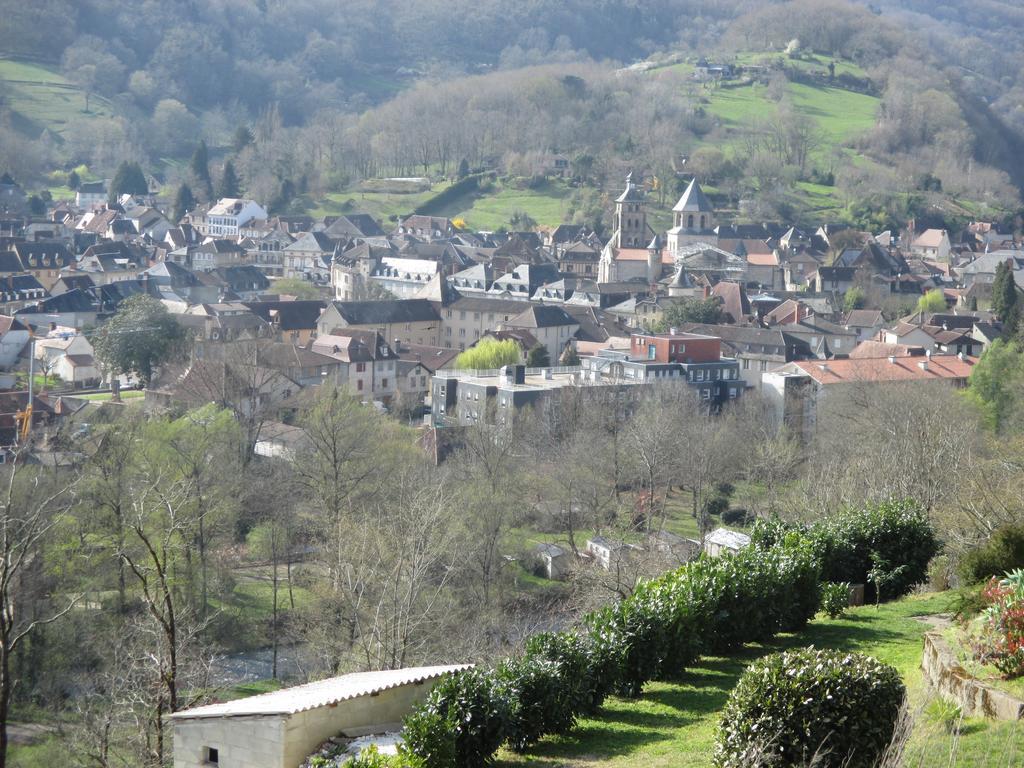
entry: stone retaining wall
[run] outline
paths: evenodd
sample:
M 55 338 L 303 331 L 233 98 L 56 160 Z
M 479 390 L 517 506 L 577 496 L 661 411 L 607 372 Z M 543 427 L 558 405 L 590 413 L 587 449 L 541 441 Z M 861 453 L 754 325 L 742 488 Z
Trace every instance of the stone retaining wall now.
M 983 716 L 1000 720 L 1017 720 L 1024 717 L 1024 701 L 984 683 L 970 675 L 961 665 L 941 632 L 933 631 L 925 633 L 922 667 L 926 678 L 934 689 L 943 697 L 955 701 L 966 716 Z

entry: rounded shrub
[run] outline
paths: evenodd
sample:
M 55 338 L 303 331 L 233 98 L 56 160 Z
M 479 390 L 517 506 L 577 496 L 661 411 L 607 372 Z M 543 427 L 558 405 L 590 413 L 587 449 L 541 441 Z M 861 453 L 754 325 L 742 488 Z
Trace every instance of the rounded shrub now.
M 969 552 L 960 559 L 959 572 L 962 582 L 966 584 L 975 584 L 986 581 L 993 577 L 1000 577 L 1013 570 L 1024 567 L 1024 524 L 1011 524 L 996 530 L 985 544 Z
M 613 690 L 618 669 L 615 655 L 602 649 L 592 636 L 572 631 L 555 633 L 538 633 L 527 640 L 525 650 L 528 657 L 542 658 L 558 664 L 566 690 L 566 705 L 573 715 L 594 713 L 600 708 L 608 694 Z
M 423 704 L 405 719 L 403 729 L 404 751 L 420 759 L 431 768 L 476 768 L 488 764 L 505 738 L 509 704 L 494 673 L 484 669 L 470 669 L 447 676 L 434 687 Z
M 924 510 L 914 500 L 905 499 L 891 501 L 857 510 L 840 513 L 812 526 L 809 534 L 816 547 L 823 569 L 823 578 L 831 582 L 866 583 L 870 599 L 874 594 L 874 586 L 868 576 L 876 560 L 898 566 L 900 570 L 885 587 L 885 599 L 894 599 L 908 593 L 913 587 L 926 579 L 928 564 L 938 551 L 939 543 L 933 526 Z
M 770 655 L 752 664 L 740 679 L 723 711 L 715 747 L 714 764 L 719 768 L 779 768 L 812 764 L 821 768 L 873 768 L 892 739 L 906 691 L 898 672 L 892 667 L 862 654 L 808 648 Z
M 829 618 L 836 619 L 842 616 L 849 606 L 850 598 L 850 584 L 843 582 L 827 582 L 821 586 L 821 609 Z
M 497 674 L 504 695 L 509 704 L 505 732 L 506 741 L 511 748 L 520 752 L 539 741 L 547 733 L 565 733 L 576 722 L 571 700 L 571 683 L 563 674 L 558 663 L 536 656 L 526 656 L 517 659 L 507 659 L 498 667 Z

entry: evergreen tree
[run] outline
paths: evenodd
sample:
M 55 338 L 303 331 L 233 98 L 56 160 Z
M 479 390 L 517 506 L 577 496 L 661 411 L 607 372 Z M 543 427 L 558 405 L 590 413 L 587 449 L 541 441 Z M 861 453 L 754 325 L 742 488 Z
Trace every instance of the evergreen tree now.
M 73 170 L 68 174 L 66 183 L 67 187 L 72 190 L 76 190 L 80 187 L 81 183 L 80 177 L 76 171 Z
M 1020 317 L 1020 311 L 1017 288 L 1012 270 L 1008 264 L 1004 262 L 998 265 L 992 287 L 992 308 L 1003 324 L 1003 333 L 1005 338 L 1014 338 L 1017 334 Z
M 109 191 L 109 201 L 113 206 L 122 194 L 139 195 L 148 195 L 148 184 L 141 167 L 138 163 L 125 161 L 120 164 L 111 183 Z
M 177 191 L 171 213 L 171 219 L 173 223 L 177 223 L 191 210 L 195 207 L 195 200 L 190 187 L 186 184 L 181 184 Z
M 561 365 L 566 366 L 579 366 L 581 361 L 579 356 L 574 346 L 567 346 L 561 357 Z
M 462 158 L 459 163 L 457 173 L 458 178 L 462 179 L 469 175 L 469 164 L 467 158 Z
M 195 181 L 199 184 L 207 199 L 212 199 L 213 193 L 213 187 L 209 167 L 209 162 L 208 151 L 205 141 L 201 140 L 197 146 L 190 161 L 190 170 Z
M 217 198 L 237 198 L 241 195 L 240 182 L 233 165 L 232 160 L 227 160 L 224 166 L 217 192 Z
M 233 136 L 232 143 L 233 151 L 237 154 L 253 143 L 255 139 L 251 130 L 245 125 L 240 125 Z
M 547 349 L 544 345 L 539 344 L 529 349 L 526 360 L 526 366 L 533 368 L 541 368 L 550 366 L 550 356 Z

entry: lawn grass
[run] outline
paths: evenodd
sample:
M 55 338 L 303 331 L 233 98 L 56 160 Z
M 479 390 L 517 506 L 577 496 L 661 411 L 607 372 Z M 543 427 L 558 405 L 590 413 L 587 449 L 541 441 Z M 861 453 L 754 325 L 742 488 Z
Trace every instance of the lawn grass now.
M 113 398 L 113 393 L 96 393 L 77 396 L 81 399 L 93 402 L 110 402 Z M 123 390 L 120 394 L 121 400 L 128 400 L 143 399 L 146 392 L 138 390 Z
M 833 87 L 808 85 L 801 83 L 789 83 L 786 89 L 787 95 L 795 111 L 799 116 L 813 119 L 828 143 L 844 143 L 870 129 L 876 122 L 880 100 L 876 97 Z M 734 129 L 745 128 L 755 121 L 768 119 L 777 111 L 777 105 L 767 98 L 767 87 L 757 84 L 736 87 L 720 87 L 709 92 L 707 110 L 721 120 L 728 127 Z
M 429 191 L 408 194 L 364 191 L 354 186 L 338 192 L 328 193 L 322 198 L 313 202 L 312 209 L 308 212 L 313 216 L 336 215 L 346 213 L 368 213 L 383 224 L 385 231 L 390 230 L 389 223 L 410 214 L 419 206 L 448 187 L 450 183 L 446 181 L 435 184 Z
M 766 653 L 806 645 L 867 653 L 897 667 L 909 687 L 912 710 L 921 706 L 929 698 L 920 669 L 923 634 L 930 626 L 916 617 L 949 611 L 955 600 L 951 592 L 910 598 L 882 606 L 853 608 L 839 620 L 816 619 L 802 633 L 782 636 L 769 645 L 751 645 L 728 657 L 710 657 L 683 673 L 677 681 L 649 683 L 638 700 L 608 699 L 599 717 L 582 719 L 569 735 L 547 738 L 522 756 L 502 750 L 497 766 L 570 767 L 598 764 L 612 768 L 685 768 L 710 765 L 719 713 L 741 674 L 750 663 Z M 1016 734 L 1016 723 L 995 723 L 973 718 L 966 720 L 958 737 L 951 736 L 922 718 L 909 747 L 908 766 L 956 765 L 1004 767 L 1021 763 L 1003 759 L 1001 751 Z M 958 747 L 957 762 L 951 762 L 949 755 L 955 739 Z
M 516 212 L 526 213 L 541 226 L 553 227 L 565 221 L 568 198 L 572 195 L 570 188 L 559 181 L 549 181 L 537 189 L 519 189 L 499 183 L 491 193 L 473 197 L 465 207 L 447 213 L 464 219 L 469 228 L 479 230 L 493 230 L 503 227 L 511 227 L 510 218 Z
M 12 111 L 12 123 L 20 132 L 34 139 L 45 129 L 61 138 L 71 124 L 85 120 L 112 116 L 113 112 L 109 101 L 94 94 L 90 97 L 89 111 L 85 111 L 85 94 L 54 69 L 38 64 L 0 58 L 0 80 L 5 81 L 8 102 Z

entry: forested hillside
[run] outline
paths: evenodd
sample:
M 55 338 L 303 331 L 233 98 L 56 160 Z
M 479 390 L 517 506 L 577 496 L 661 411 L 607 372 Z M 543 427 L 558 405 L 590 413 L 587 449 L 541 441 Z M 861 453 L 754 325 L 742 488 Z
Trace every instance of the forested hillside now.
M 511 4 L 494 0 L 363 0 L 339 6 L 332 0 L 0 0 L 0 117 L 0 165 L 35 188 L 61 189 L 64 171 L 84 165 L 90 177 L 109 178 L 120 161 L 137 159 L 171 191 L 189 178 L 185 162 L 202 139 L 218 164 L 231 155 L 247 192 L 281 210 L 323 210 L 352 197 L 360 180 L 385 175 L 451 175 L 461 162 L 527 178 L 545 152 L 570 155 L 582 188 L 554 208 L 562 220 L 597 217 L 607 182 L 629 167 L 667 179 L 683 157 L 712 185 L 724 206 L 757 216 L 833 215 L 879 227 L 938 210 L 971 217 L 1015 210 L 1024 178 L 1020 71 L 1010 53 L 1024 44 L 1019 7 L 995 0 L 975 4 L 890 0 L 872 6 L 844 0 L 657 0 L 641 3 L 542 0 Z M 762 67 L 762 75 L 715 87 L 695 83 L 692 65 L 701 56 Z

